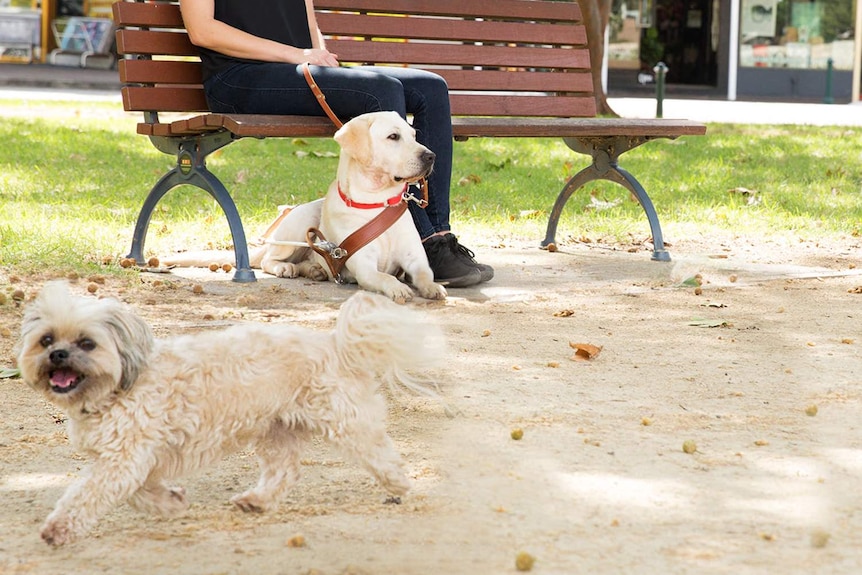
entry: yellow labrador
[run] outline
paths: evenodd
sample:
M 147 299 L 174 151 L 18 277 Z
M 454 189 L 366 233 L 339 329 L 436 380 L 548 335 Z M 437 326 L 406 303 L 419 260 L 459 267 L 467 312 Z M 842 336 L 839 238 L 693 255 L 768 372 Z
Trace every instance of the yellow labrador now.
M 381 212 L 387 204 L 399 200 L 407 185 L 427 176 L 433 168 L 434 154 L 415 140 L 415 130 L 395 112 L 375 112 L 356 117 L 339 129 L 334 138 L 341 148 L 336 180 L 331 184 L 326 197 L 293 208 L 271 233 L 266 245 L 249 253 L 252 265 L 279 277 L 308 277 L 316 280 L 333 279 L 332 274 L 322 257 L 303 245 L 308 228 L 316 227 L 330 243 L 338 244 Z M 386 231 L 349 257 L 342 272 L 342 280 L 356 282 L 363 289 L 384 294 L 394 300 L 409 300 L 414 296 L 411 287 L 397 279 L 396 274 L 405 273 L 421 296 L 428 299 L 441 299 L 447 296 L 444 286 L 436 284 L 419 236 L 409 212 L 405 212 Z M 207 265 L 196 256 L 180 256 L 162 260 L 167 265 Z

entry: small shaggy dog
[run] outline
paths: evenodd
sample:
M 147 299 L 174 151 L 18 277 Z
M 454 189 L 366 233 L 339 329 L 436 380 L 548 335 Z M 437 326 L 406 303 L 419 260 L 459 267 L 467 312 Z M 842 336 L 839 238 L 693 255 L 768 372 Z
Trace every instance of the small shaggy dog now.
M 360 462 L 392 496 L 400 496 L 409 489 L 409 481 L 385 427 L 386 405 L 379 389 L 381 382 L 433 394 L 404 370 L 429 368 L 442 353 L 440 332 L 415 314 L 381 296 L 359 291 L 342 305 L 334 330 L 326 333 L 289 325 L 240 325 L 223 330 L 158 340 L 144 321 L 118 300 L 73 296 L 63 281 L 48 283 L 24 315 L 19 363 L 24 381 L 68 414 L 70 438 L 76 448 L 95 459 L 89 474 L 68 488 L 43 526 L 40 536 L 51 545 L 64 545 L 86 534 L 105 513 L 126 500 L 139 509 L 171 516 L 189 507 L 183 489 L 168 482 L 217 462 L 225 455 L 246 448 L 254 448 L 262 472 L 257 486 L 231 499 L 243 511 L 263 511 L 275 504 L 298 479 L 302 449 L 312 436 L 323 436 Z

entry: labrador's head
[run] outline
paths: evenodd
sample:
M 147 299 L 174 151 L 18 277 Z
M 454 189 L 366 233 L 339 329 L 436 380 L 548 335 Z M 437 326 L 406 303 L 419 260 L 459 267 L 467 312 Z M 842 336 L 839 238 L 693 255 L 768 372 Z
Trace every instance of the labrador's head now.
M 361 115 L 351 120 L 336 132 L 334 138 L 341 148 L 342 157 L 347 155 L 378 188 L 385 188 L 402 183 L 412 183 L 430 175 L 436 155 L 416 140 L 414 128 L 395 112 L 374 112 Z

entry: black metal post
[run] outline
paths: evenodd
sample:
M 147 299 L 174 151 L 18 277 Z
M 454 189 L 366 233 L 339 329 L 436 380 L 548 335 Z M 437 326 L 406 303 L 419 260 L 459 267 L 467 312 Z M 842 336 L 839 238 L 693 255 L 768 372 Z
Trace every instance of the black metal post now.
M 663 118 L 663 103 L 665 87 L 665 78 L 668 68 L 666 64 L 660 61 L 653 69 L 656 76 L 656 97 L 657 103 L 656 114 L 656 118 Z

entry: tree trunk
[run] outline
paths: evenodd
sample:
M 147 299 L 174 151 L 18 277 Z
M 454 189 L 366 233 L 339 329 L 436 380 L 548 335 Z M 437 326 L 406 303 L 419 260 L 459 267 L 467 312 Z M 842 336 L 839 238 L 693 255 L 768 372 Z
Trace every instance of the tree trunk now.
M 593 80 L 597 114 L 617 117 L 618 115 L 608 104 L 605 92 L 602 88 L 602 67 L 604 55 L 604 43 L 605 31 L 608 25 L 611 7 L 611 0 L 578 0 L 581 9 L 583 21 L 586 29 L 588 46 L 590 54 L 592 76 Z

